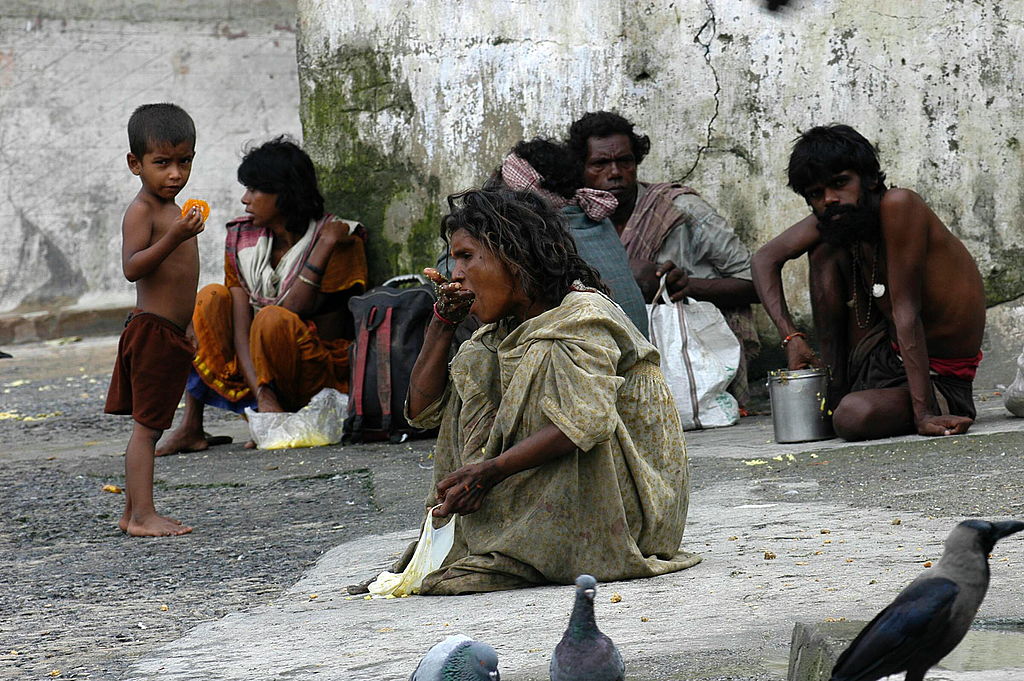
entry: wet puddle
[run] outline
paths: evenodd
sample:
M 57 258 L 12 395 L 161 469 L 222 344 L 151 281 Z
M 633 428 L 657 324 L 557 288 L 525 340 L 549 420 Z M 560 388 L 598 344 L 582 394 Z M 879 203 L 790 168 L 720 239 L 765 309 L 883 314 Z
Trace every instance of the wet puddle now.
M 1024 679 L 1024 622 L 1014 625 L 999 625 L 971 630 L 957 648 L 941 661 L 937 667 L 952 671 L 975 671 L 1021 669 Z

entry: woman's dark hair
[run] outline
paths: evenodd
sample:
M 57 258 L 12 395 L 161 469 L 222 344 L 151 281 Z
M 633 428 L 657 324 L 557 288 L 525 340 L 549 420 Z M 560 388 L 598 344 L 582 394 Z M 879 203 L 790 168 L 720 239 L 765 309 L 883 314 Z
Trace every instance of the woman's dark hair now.
M 634 131 L 634 124 L 622 116 L 612 112 L 600 111 L 587 113 L 571 125 L 567 145 L 571 153 L 581 165 L 585 162 L 588 152 L 588 141 L 590 137 L 604 138 L 618 134 L 626 135 L 630 141 L 636 164 L 639 165 L 650 151 L 650 138 L 646 135 L 637 135 Z
M 817 126 L 806 131 L 795 141 L 788 165 L 788 185 L 797 193 L 806 198 L 807 187 L 826 181 L 834 175 L 845 170 L 853 170 L 860 176 L 862 188 L 875 184 L 874 192 L 881 193 L 885 191 L 885 174 L 881 171 L 876 151 L 867 139 L 850 126 L 841 124 L 834 124 L 829 126 Z
M 580 164 L 570 155 L 566 146 L 555 141 L 538 137 L 528 141 L 521 141 L 514 146 L 511 151 L 531 165 L 543 178 L 540 184 L 541 188 L 552 192 L 567 199 L 571 199 L 580 185 Z
M 559 214 L 540 195 L 527 191 L 518 192 L 506 189 L 476 189 L 448 196 L 449 214 L 441 219 L 441 236 L 447 244 L 456 231 L 463 230 L 493 253 L 519 282 L 527 297 L 548 307 L 558 306 L 577 280 L 606 294 L 610 294 L 599 274 L 579 256 L 574 242 Z
M 287 229 L 294 234 L 303 235 L 311 220 L 318 220 L 324 216 L 324 200 L 318 188 L 316 172 L 310 157 L 287 136 L 280 136 L 257 147 L 249 149 L 244 156 L 237 172 L 238 181 L 248 188 L 277 195 L 276 204 L 278 210 L 287 219 Z

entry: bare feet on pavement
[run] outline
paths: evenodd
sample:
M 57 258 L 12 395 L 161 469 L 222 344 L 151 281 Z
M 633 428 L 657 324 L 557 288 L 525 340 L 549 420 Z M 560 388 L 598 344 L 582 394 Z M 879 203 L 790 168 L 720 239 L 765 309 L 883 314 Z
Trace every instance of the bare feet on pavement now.
M 232 438 L 228 436 L 211 436 L 207 433 L 201 431 L 197 433 L 180 427 L 167 435 L 156 448 L 155 455 L 160 456 L 185 452 L 194 452 L 203 451 L 212 446 L 232 443 Z
M 130 536 L 173 536 L 186 534 L 192 532 L 192 527 L 183 525 L 179 520 L 154 514 L 143 518 L 130 518 L 126 523 L 123 517 L 119 522 L 119 527 Z

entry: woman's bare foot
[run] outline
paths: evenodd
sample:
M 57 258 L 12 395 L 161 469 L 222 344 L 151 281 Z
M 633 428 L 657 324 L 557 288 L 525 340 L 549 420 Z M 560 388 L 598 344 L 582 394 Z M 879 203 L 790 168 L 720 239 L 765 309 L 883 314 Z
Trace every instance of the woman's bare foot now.
M 278 397 L 272 388 L 268 385 L 261 385 L 257 391 L 257 412 L 264 413 L 283 412 L 284 410 L 279 401 Z
M 129 536 L 175 536 L 190 533 L 193 528 L 182 524 L 174 519 L 155 514 L 142 518 L 131 518 L 125 530 Z
M 209 446 L 205 433 L 201 430 L 196 431 L 182 426 L 170 432 L 158 445 L 155 450 L 155 456 L 161 456 L 183 452 L 194 452 L 206 450 Z

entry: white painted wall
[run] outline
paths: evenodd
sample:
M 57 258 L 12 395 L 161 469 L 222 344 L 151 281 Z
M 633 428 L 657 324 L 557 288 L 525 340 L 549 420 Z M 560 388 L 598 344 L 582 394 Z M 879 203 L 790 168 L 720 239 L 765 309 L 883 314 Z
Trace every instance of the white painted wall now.
M 918 190 L 975 255 L 992 291 L 1002 287 L 1001 300 L 1024 295 L 1022 228 L 1024 189 L 1022 184 L 1024 3 L 995 0 L 906 1 L 876 0 L 795 0 L 790 11 L 769 14 L 757 0 L 384 0 L 298 0 L 300 79 L 312 90 L 341 49 L 368 48 L 388 57 L 396 87 L 408 89 L 412 108 L 356 111 L 361 140 L 404 158 L 440 183 L 441 195 L 480 182 L 511 144 L 523 136 L 564 134 L 569 123 L 587 110 L 614 109 L 636 121 L 653 140 L 652 154 L 641 166 L 642 180 L 685 179 L 730 218 L 746 243 L 754 249 L 807 213 L 803 201 L 785 187 L 785 166 L 794 136 L 813 124 L 848 122 L 876 143 L 891 183 Z M 796 262 L 783 273 L 797 312 L 807 316 L 805 264 Z M 337 145 L 326 143 L 310 149 L 324 166 L 337 162 Z M 405 253 L 407 263 L 422 255 Z
M 205 198 L 213 208 L 206 231 L 201 236 L 202 284 L 223 279 L 224 221 L 243 212 L 235 174 L 243 145 L 285 132 L 302 139 L 298 110 L 294 1 L 180 0 L 173 2 L 118 0 L 6 0 L 0 14 L 0 222 L 5 244 L 0 251 L 0 311 L 48 308 L 71 302 L 86 307 L 131 304 L 135 289 L 122 277 L 120 261 L 120 228 L 122 213 L 141 184 L 127 169 L 127 120 L 134 108 L 143 103 L 173 100 L 192 114 L 198 129 L 197 155 L 191 180 L 178 199 Z

